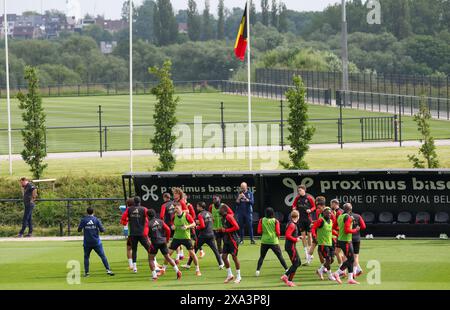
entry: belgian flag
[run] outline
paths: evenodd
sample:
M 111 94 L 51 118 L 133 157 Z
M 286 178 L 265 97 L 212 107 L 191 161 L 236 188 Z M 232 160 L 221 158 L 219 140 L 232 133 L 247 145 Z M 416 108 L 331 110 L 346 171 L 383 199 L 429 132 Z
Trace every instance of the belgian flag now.
M 247 47 L 248 40 L 247 35 L 247 5 L 246 5 L 237 36 L 234 49 L 236 57 L 242 61 L 244 61 Z

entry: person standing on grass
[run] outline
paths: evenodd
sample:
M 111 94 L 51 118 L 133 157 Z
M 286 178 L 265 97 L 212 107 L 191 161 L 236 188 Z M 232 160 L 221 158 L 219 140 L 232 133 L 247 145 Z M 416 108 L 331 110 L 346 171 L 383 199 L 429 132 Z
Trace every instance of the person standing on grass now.
M 20 183 L 23 195 L 24 211 L 23 219 L 22 223 L 22 227 L 17 237 L 23 237 L 25 231 L 28 226 L 28 234 L 24 237 L 32 237 L 33 230 L 32 219 L 32 215 L 35 204 L 37 197 L 37 189 L 34 184 L 29 181 L 25 176 L 20 179 Z
M 340 207 L 340 203 L 338 199 L 332 199 L 331 202 L 332 217 L 331 217 L 334 223 L 335 227 L 337 227 L 337 221 L 338 217 L 345 211 L 341 208 Z M 337 245 L 337 237 L 333 236 L 333 240 L 334 254 L 336 258 L 337 262 L 339 266 L 342 264 L 343 260 L 342 253 L 338 246 Z
M 80 222 L 78 229 L 78 233 L 83 231 L 84 235 L 83 245 L 84 249 L 84 266 L 85 272 L 84 276 L 89 278 L 89 265 L 90 253 L 94 250 L 101 259 L 103 264 L 106 269 L 107 275 L 114 276 L 114 274 L 111 270 L 102 245 L 99 235 L 100 231 L 102 234 L 105 230 L 100 220 L 94 216 L 94 209 L 90 207 L 87 210 L 87 215 Z
M 299 212 L 296 210 L 292 210 L 290 217 L 290 221 L 287 226 L 285 234 L 285 249 L 288 254 L 292 264 L 291 266 L 280 279 L 288 286 L 293 287 L 297 286 L 293 282 L 294 277 L 297 270 L 300 265 L 301 267 L 301 260 L 299 256 L 296 248 L 296 244 L 301 238 L 298 233 L 299 229 L 298 230 Z
M 220 231 L 224 234 L 223 241 L 224 242 L 222 254 L 222 259 L 224 263 L 225 267 L 227 271 L 227 277 L 224 283 L 226 284 L 232 281 L 234 278 L 228 256 L 231 255 L 233 260 L 235 264 L 236 272 L 236 278 L 234 283 L 238 284 L 241 282 L 240 263 L 238 259 L 238 250 L 239 244 L 238 240 L 239 236 L 238 237 L 239 226 L 233 215 L 228 214 L 228 208 L 226 205 L 222 205 L 219 210 L 222 218 L 222 228 L 218 231 Z
M 249 191 L 247 183 L 243 182 L 240 186 L 240 191 L 238 196 L 236 199 L 236 215 L 238 223 L 240 227 L 240 244 L 244 244 L 244 234 L 245 226 L 248 226 L 251 242 L 251 244 L 256 244 L 254 239 L 253 230 L 252 223 L 253 225 L 253 213 L 254 197 L 253 193 Z
M 261 219 L 258 224 L 257 233 L 262 235 L 261 240 L 260 257 L 257 264 L 256 276 L 258 277 L 260 274 L 260 270 L 264 261 L 266 255 L 269 249 L 272 250 L 277 257 L 284 269 L 285 270 L 289 269 L 282 255 L 281 249 L 279 245 L 280 229 L 280 223 L 275 217 L 275 213 L 273 208 L 267 208 L 265 212 L 265 217 Z
M 354 252 L 354 256 L 355 260 L 354 264 L 355 272 L 355 277 L 359 277 L 363 272 L 363 271 L 359 263 L 360 244 L 361 238 L 360 231 L 355 232 L 352 237 L 352 241 Z M 353 227 L 351 228 L 357 228 L 355 227 L 359 226 L 361 231 L 366 229 L 366 224 L 364 220 L 361 215 L 354 213 L 352 213 L 353 221 Z
M 213 221 L 213 229 L 216 242 L 219 253 L 222 253 L 222 243 L 224 234 L 221 231 L 222 227 L 223 229 L 222 222 L 222 218 L 220 212 L 221 205 L 222 206 L 226 206 L 227 210 L 227 214 L 234 216 L 234 213 L 230 207 L 224 203 L 221 203 L 221 197 L 218 195 L 213 195 L 213 202 L 209 207 L 209 211 L 212 215 Z

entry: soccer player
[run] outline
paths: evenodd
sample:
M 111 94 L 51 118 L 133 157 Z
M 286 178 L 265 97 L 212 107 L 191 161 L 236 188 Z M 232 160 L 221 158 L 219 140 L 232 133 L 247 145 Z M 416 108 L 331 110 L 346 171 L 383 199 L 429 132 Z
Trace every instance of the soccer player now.
M 132 250 L 131 243 L 131 237 L 129 234 L 126 241 L 126 250 L 129 268 L 129 270 L 133 270 Z M 133 198 L 129 198 L 126 201 L 126 205 L 127 209 L 124 211 L 127 212 L 129 207 L 134 205 L 134 200 Z M 129 225 L 128 224 L 128 222 L 127 218 L 125 218 L 123 223 L 121 223 L 125 226 Z
M 215 240 L 213 228 L 213 220 L 212 216 L 210 212 L 206 210 L 206 202 L 199 202 L 196 204 L 198 215 L 196 222 L 197 226 L 197 233 L 195 243 L 195 254 L 205 243 L 209 246 L 213 252 L 216 258 L 220 270 L 224 268 L 224 264 L 221 257 L 216 245 Z M 189 269 L 192 262 L 192 258 L 189 258 L 188 263 L 184 267 Z
M 289 269 L 282 255 L 281 249 L 279 245 L 280 229 L 280 223 L 275 217 L 275 213 L 272 207 L 265 210 L 265 217 L 261 219 L 258 224 L 257 233 L 263 236 L 261 238 L 260 256 L 257 265 L 256 276 L 259 277 L 261 268 L 266 255 L 269 249 L 276 255 L 279 261 L 283 267 L 285 271 Z
M 191 240 L 191 233 L 190 229 L 195 226 L 194 220 L 190 215 L 185 212 L 183 212 L 181 204 L 179 202 L 175 202 L 175 214 L 174 223 L 172 227 L 174 231 L 174 235 L 170 247 L 169 256 L 171 256 L 180 246 L 184 246 L 189 252 L 190 257 L 192 258 L 196 267 L 196 275 L 201 277 L 201 274 L 198 259 L 194 251 Z M 167 267 L 167 259 L 161 271 L 163 275 Z M 178 260 L 175 261 L 178 262 Z
M 161 207 L 160 214 L 160 219 L 164 221 L 164 222 L 167 226 L 171 227 L 173 223 L 174 211 L 173 200 L 172 202 L 170 193 L 164 193 L 163 196 L 163 200 L 164 202 Z
M 89 278 L 89 264 L 90 254 L 93 249 L 101 259 L 103 264 L 106 269 L 107 275 L 114 276 L 114 274 L 111 270 L 107 259 L 105 255 L 101 240 L 99 236 L 99 232 L 103 233 L 105 230 L 100 220 L 94 216 L 94 209 L 90 207 L 87 210 L 87 215 L 80 222 L 78 228 L 78 233 L 83 231 L 84 237 L 83 243 L 84 251 L 84 266 L 85 272 L 84 276 Z
M 189 210 L 183 198 L 185 195 L 181 188 L 172 188 L 173 198 L 173 202 L 175 203 L 179 203 L 181 206 L 183 212 L 187 213 L 190 211 Z M 183 248 L 180 246 L 177 250 L 177 261 L 182 260 L 184 260 L 184 255 Z M 172 228 L 173 226 L 173 222 L 170 226 Z
M 292 208 L 293 210 L 297 210 L 299 213 L 299 219 L 298 223 L 302 238 L 302 241 L 307 262 L 307 263 L 311 263 L 312 259 L 309 254 L 309 248 L 311 245 L 311 240 L 312 238 L 310 230 L 311 228 L 311 223 L 310 214 L 316 210 L 315 202 L 313 197 L 306 193 L 306 186 L 300 184 L 297 189 L 298 190 L 298 194 L 293 203 Z
M 240 263 L 237 256 L 238 256 L 239 236 L 238 234 L 239 230 L 239 226 L 236 220 L 232 214 L 228 213 L 229 207 L 224 204 L 220 206 L 219 212 L 222 218 L 222 227 L 218 230 L 223 233 L 223 243 L 222 258 L 226 268 L 227 272 L 227 277 L 224 282 L 225 284 L 231 282 L 234 278 L 229 260 L 227 255 L 231 255 L 233 260 L 235 264 L 236 272 L 236 278 L 234 283 L 238 284 L 242 280 L 240 272 Z
M 326 207 L 322 213 L 319 218 L 314 224 L 312 228 L 312 234 L 314 239 L 316 240 L 319 247 L 318 250 L 320 258 L 325 262 L 321 266 L 316 272 L 321 280 L 324 279 L 323 275 L 326 271 L 329 280 L 335 281 L 336 280 L 332 274 L 331 269 L 331 265 L 334 260 L 334 253 L 333 242 L 332 238 L 333 234 L 337 235 L 338 233 L 333 230 L 333 222 L 331 218 L 331 208 Z
M 315 216 L 311 216 L 312 222 L 312 226 L 319 219 L 326 205 L 326 198 L 322 196 L 317 196 L 315 202 L 316 206 L 316 210 L 310 214 Z M 308 259 L 306 264 L 309 265 L 311 262 L 313 258 L 313 254 L 315 249 L 317 245 L 317 241 L 313 234 L 312 235 L 311 245 L 308 251 L 308 255 L 309 259 Z M 324 262 L 321 255 L 319 255 L 322 265 Z
M 353 273 L 354 255 L 354 251 L 352 241 L 353 234 L 360 230 L 360 226 L 356 226 L 356 228 L 352 229 L 353 222 L 352 213 L 352 206 L 349 202 L 344 205 L 344 213 L 339 216 L 337 221 L 339 230 L 338 242 L 338 246 L 342 251 L 346 259 L 334 275 L 337 282 L 341 284 L 342 282 L 340 278 L 346 268 L 348 271 L 348 284 L 360 284 L 354 280 Z
M 332 199 L 330 203 L 331 205 L 332 215 L 332 219 L 334 222 L 334 227 L 338 227 L 337 222 L 338 217 L 345 211 L 341 208 L 340 207 L 340 203 L 338 199 Z M 337 237 L 333 236 L 333 244 L 335 256 L 340 267 L 343 261 L 342 252 L 339 247 L 338 249 L 337 242 Z
M 171 230 L 168 225 L 161 220 L 156 217 L 156 213 L 154 209 L 150 209 L 148 212 L 149 220 L 148 227 L 149 225 L 149 235 L 151 240 L 151 244 L 149 254 L 150 266 L 152 273 L 152 278 L 155 282 L 158 278 L 155 262 L 155 257 L 159 250 L 165 259 L 174 269 L 177 275 L 177 279 L 181 278 L 182 274 L 177 265 L 169 255 L 169 251 L 167 245 L 170 239 Z
M 287 226 L 285 236 L 285 249 L 288 254 L 292 264 L 289 268 L 281 278 L 281 279 L 287 286 L 292 287 L 297 286 L 293 282 L 294 277 L 297 269 L 301 264 L 301 260 L 299 256 L 296 248 L 296 244 L 301 238 L 298 233 L 299 229 L 298 230 L 299 213 L 297 210 L 293 210 L 290 217 L 291 217 L 290 221 Z
M 149 255 L 150 241 L 148 237 L 148 209 L 140 205 L 142 200 L 137 196 L 133 198 L 134 204 L 126 209 L 121 219 L 121 224 L 125 226 L 125 225 L 129 224 L 129 233 L 131 240 L 132 255 L 133 267 L 133 272 L 137 274 L 137 267 L 136 263 L 137 257 L 137 247 L 139 242 L 144 248 Z M 149 263 L 150 266 L 150 260 Z
M 226 206 L 227 208 L 227 214 L 234 216 L 234 213 L 230 207 L 223 203 L 221 203 L 221 197 L 218 195 L 214 195 L 213 198 L 213 202 L 209 207 L 209 211 L 212 215 L 213 219 L 213 228 L 217 246 L 219 253 L 222 253 L 222 249 L 223 233 L 221 232 L 222 224 L 222 217 L 220 213 L 220 207 L 222 206 Z
M 355 273 L 355 277 L 356 277 L 360 276 L 363 272 L 363 271 L 359 263 L 360 244 L 361 238 L 360 231 L 358 231 L 352 235 L 352 243 L 353 245 L 355 262 L 354 263 Z M 356 228 L 356 226 L 359 226 L 361 231 L 366 229 L 366 224 L 363 219 L 361 215 L 354 213 L 352 213 L 353 221 L 353 228 Z
M 187 196 L 184 192 L 183 195 L 183 200 L 187 206 L 189 215 L 196 221 L 197 215 L 194 208 L 192 204 L 187 201 Z M 196 230 L 197 229 L 193 228 L 191 230 L 191 237 L 194 243 L 196 242 L 197 238 L 196 234 Z M 200 245 L 198 258 L 203 258 L 205 254 L 201 246 Z

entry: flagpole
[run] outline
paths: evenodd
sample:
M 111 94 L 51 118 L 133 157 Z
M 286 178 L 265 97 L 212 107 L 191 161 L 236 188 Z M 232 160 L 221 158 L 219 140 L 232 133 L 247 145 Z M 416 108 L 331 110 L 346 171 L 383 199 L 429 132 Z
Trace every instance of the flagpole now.
M 9 71 L 9 62 L 8 39 L 8 24 L 7 17 L 6 0 L 3 1 L 4 7 L 4 22 L 5 44 L 5 53 L 6 75 L 6 81 L 7 103 L 8 125 L 8 136 L 9 158 L 9 173 L 11 176 L 13 172 L 12 167 L 12 141 L 11 118 L 11 113 L 10 94 Z
M 129 0 L 129 97 L 130 129 L 130 172 L 133 172 L 133 46 L 132 48 L 133 40 L 132 32 L 133 16 L 133 1 Z
M 246 9 L 247 7 L 246 17 L 247 15 L 247 39 L 248 49 L 247 53 L 248 71 L 248 114 L 249 140 L 248 144 L 249 156 L 249 171 L 253 170 L 252 141 L 252 109 L 251 86 L 251 50 L 250 45 L 251 47 L 250 32 L 250 2 L 251 1 L 247 0 Z

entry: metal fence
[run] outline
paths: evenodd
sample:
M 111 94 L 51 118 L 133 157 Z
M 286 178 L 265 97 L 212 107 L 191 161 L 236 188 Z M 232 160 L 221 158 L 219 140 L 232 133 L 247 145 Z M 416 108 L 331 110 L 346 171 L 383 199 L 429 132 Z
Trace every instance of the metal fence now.
M 104 224 L 119 226 L 120 213 L 119 206 L 124 204 L 124 198 L 60 198 L 56 199 L 38 199 L 34 212 L 33 220 L 34 226 L 41 228 L 53 229 L 52 232 L 56 232 L 61 236 L 65 235 L 69 236 L 76 232 L 79 221 L 86 213 L 86 208 L 90 206 L 94 208 L 96 215 L 101 219 Z M 14 227 L 21 226 L 22 222 L 23 208 L 23 200 L 19 199 L 0 199 L 0 208 L 8 208 L 7 216 L 0 217 L 0 226 L 7 227 L 5 226 Z
M 367 92 L 404 95 L 411 96 L 423 96 L 441 98 L 450 98 L 450 86 L 449 77 L 395 74 L 351 73 L 349 76 L 349 90 L 360 92 Z M 301 75 L 306 87 L 331 89 L 333 97 L 336 90 L 342 89 L 342 74 L 339 72 L 329 72 L 309 71 L 282 69 L 267 69 L 261 68 L 256 70 L 255 79 L 257 83 L 264 83 L 280 85 L 292 85 L 294 75 Z

